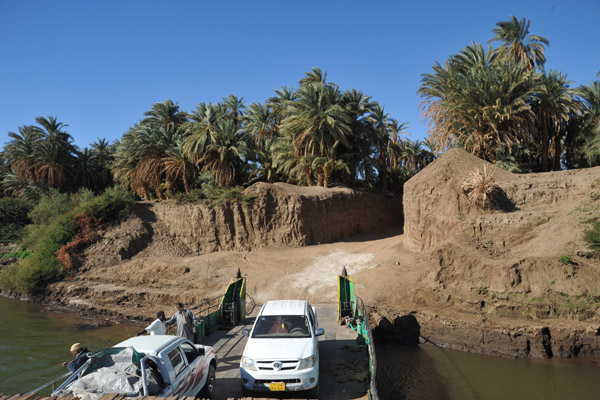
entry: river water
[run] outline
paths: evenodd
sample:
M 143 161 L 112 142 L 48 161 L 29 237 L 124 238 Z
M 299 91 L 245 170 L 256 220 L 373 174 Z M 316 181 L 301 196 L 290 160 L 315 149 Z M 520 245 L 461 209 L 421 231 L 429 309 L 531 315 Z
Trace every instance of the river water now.
M 429 345 L 412 346 L 392 345 L 376 346 L 377 368 L 377 387 L 381 399 L 461 400 L 502 400 L 506 399 L 549 400 L 575 400 L 600 399 L 600 360 L 588 358 L 539 360 L 527 359 L 511 359 L 487 356 L 440 348 Z
M 600 399 L 600 365 L 598 360 L 586 359 L 554 360 L 505 359 L 436 348 L 428 345 L 415 346 L 383 345 L 377 346 L 378 374 L 377 385 L 381 399 L 463 400 L 480 399 L 525 399 L 532 400 L 575 399 L 579 400 Z M 42 306 L 0 296 L 0 393 L 13 394 L 27 392 L 67 371 L 59 363 L 72 359 L 69 350 L 71 343 L 80 342 L 93 351 L 111 346 L 135 334 L 141 328 L 128 325 L 91 329 L 82 328 L 76 315 L 45 312 Z
M 59 365 L 64 361 L 72 360 L 69 350 L 72 343 L 79 342 L 87 346 L 90 351 L 94 351 L 111 346 L 135 334 L 137 329 L 131 325 L 112 326 L 94 329 L 81 328 L 81 322 L 76 315 L 69 313 L 55 313 L 45 312 L 42 306 L 0 296 L 0 393 L 10 394 L 25 393 L 68 371 Z

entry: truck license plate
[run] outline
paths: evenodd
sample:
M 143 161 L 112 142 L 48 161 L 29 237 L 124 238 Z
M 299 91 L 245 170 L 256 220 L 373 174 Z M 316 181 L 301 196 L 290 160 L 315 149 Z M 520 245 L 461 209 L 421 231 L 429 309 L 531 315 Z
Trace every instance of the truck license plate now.
M 274 382 L 270 383 L 270 391 L 285 391 L 285 383 L 283 382 Z

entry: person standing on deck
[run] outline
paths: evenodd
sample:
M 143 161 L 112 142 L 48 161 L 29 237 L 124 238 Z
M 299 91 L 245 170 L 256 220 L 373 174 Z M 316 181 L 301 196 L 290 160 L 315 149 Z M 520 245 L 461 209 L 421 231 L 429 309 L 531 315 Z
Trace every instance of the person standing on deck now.
M 67 367 L 72 372 L 76 371 L 88 360 L 87 353 L 90 351 L 85 347 L 80 344 L 81 343 L 76 343 L 71 346 L 70 351 L 72 355 L 75 359 L 68 362 L 66 361 L 61 364 L 62 367 Z
M 177 335 L 186 338 L 194 344 L 194 335 L 195 327 L 197 323 L 197 319 L 191 311 L 184 308 L 184 304 L 180 302 L 176 303 L 177 312 L 169 320 L 165 321 L 165 326 L 169 326 L 177 322 Z
M 165 321 L 166 319 L 165 314 L 162 310 L 157 313 L 157 319 L 155 320 L 148 326 L 135 335 L 138 336 L 142 335 L 147 332 L 151 335 L 166 335 L 165 326 Z

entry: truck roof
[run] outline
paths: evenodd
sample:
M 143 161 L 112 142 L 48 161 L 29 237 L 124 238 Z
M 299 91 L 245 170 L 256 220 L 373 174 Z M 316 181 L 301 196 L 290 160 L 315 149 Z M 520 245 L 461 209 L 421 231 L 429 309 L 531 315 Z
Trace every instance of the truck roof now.
M 126 347 L 131 346 L 138 352 L 148 354 L 156 354 L 167 346 L 181 339 L 180 337 L 171 335 L 148 335 L 144 336 L 138 336 L 130 338 L 115 345 L 114 347 Z
M 261 311 L 260 315 L 305 315 L 308 302 L 305 300 L 272 300 L 266 302 L 263 307 Z

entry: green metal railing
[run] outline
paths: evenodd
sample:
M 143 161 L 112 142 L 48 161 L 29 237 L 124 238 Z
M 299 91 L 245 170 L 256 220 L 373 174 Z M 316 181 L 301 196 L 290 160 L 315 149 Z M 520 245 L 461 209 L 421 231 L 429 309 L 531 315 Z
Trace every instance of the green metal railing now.
M 67 378 L 72 375 L 72 372 L 68 372 L 42 385 L 27 393 L 25 394 L 28 395 L 32 395 L 37 393 L 46 388 L 51 387 L 52 392 L 54 392 L 56 388 L 56 384 L 63 381 Z
M 345 267 L 341 275 L 338 276 L 338 320 L 343 321 L 345 320 L 350 328 L 356 331 L 359 336 L 363 339 L 367 347 L 369 356 L 369 370 L 370 374 L 369 393 L 369 399 L 377 400 L 379 399 L 376 387 L 376 377 L 377 367 L 376 356 L 373 337 L 368 314 L 362 299 L 355 294 L 355 286 L 353 278 L 348 276 Z
M 246 278 L 242 277 L 239 268 L 236 276 L 229 283 L 224 294 L 214 298 L 205 301 L 188 309 L 193 312 L 197 320 L 195 342 L 200 343 L 205 336 L 209 335 L 217 328 L 221 326 L 227 327 L 234 326 L 238 324 L 245 319 L 246 295 Z M 168 328 L 167 333 L 173 334 L 174 326 Z

